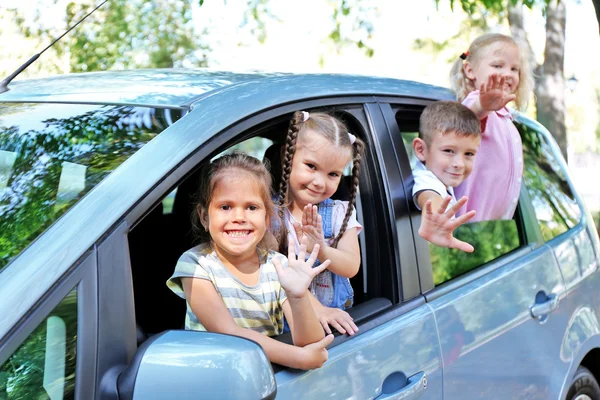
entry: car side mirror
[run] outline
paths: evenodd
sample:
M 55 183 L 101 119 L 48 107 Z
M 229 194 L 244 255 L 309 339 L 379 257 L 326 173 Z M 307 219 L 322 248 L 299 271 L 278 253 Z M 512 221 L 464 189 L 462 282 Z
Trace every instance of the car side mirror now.
M 262 348 L 257 343 L 244 338 L 217 333 L 177 330 L 172 330 L 155 335 L 144 342 L 137 350 L 130 364 L 120 375 L 117 381 L 118 399 L 143 399 L 147 400 L 172 398 L 180 400 L 202 398 L 275 399 L 277 388 L 272 367 Z

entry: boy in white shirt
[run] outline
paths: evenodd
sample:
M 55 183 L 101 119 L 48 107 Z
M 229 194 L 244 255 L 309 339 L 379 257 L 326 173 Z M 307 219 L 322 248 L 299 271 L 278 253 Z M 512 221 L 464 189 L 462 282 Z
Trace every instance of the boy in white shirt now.
M 467 198 L 455 199 L 453 189 L 465 180 L 472 170 L 481 139 L 481 130 L 479 118 L 469 108 L 455 101 L 438 101 L 425 108 L 420 118 L 419 137 L 414 139 L 412 145 L 418 161 L 413 171 L 414 182 L 413 193 L 413 200 L 422 213 L 419 235 L 433 244 L 444 247 L 457 248 L 471 253 L 474 248 L 469 244 L 455 239 L 452 235 L 453 230 L 476 215 L 474 210 L 457 218 L 453 216 L 466 202 Z

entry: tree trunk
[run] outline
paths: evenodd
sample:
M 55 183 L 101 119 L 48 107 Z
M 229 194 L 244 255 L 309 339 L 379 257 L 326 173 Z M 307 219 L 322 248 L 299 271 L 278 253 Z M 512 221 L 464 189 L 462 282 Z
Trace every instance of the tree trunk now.
M 537 116 L 537 120 L 545 126 L 552 134 L 556 140 L 566 160 L 567 158 L 567 141 L 565 119 L 566 110 L 565 99 L 564 59 L 565 43 L 566 10 L 564 0 L 550 0 L 546 10 L 546 40 L 543 64 L 535 87 Z
M 600 0 L 592 0 L 595 10 L 597 20 L 599 27 L 599 35 L 600 33 Z
M 535 81 L 534 93 L 536 98 L 537 120 L 547 128 L 556 140 L 566 160 L 567 157 L 567 142 L 565 120 L 566 108 L 564 98 L 565 85 L 564 74 L 564 50 L 566 17 L 565 6 L 563 0 L 551 0 L 548 5 L 546 14 L 546 39 L 544 61 L 542 65 L 532 65 L 535 73 Z M 519 0 L 516 5 L 508 7 L 508 20 L 512 36 L 525 42 L 531 53 L 530 61 L 535 62 L 530 44 L 527 38 L 523 21 L 522 4 Z

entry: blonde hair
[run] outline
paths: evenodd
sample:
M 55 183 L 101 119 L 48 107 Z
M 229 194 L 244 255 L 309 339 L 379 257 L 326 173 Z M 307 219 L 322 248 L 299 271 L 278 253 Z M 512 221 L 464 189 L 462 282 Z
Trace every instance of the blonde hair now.
M 350 149 L 353 163 L 352 174 L 352 187 L 350 191 L 349 205 L 340 230 L 330 247 L 336 248 L 338 243 L 346 229 L 350 217 L 355 206 L 359 183 L 360 171 L 360 165 L 364 152 L 364 142 L 357 137 L 352 143 L 347 128 L 344 123 L 331 115 L 320 112 L 311 112 L 306 120 L 304 112 L 296 111 L 290 122 L 286 138 L 281 180 L 279 192 L 279 217 L 283 219 L 284 207 L 288 202 L 288 189 L 293 157 L 296 151 L 297 137 L 304 137 L 307 131 L 312 131 L 329 141 L 332 145 Z M 287 241 L 281 236 L 280 241 L 280 252 L 286 253 Z
M 483 51 L 486 47 L 499 42 L 504 44 L 516 46 L 519 51 L 520 58 L 519 75 L 519 84 L 516 91 L 516 97 L 515 102 L 518 109 L 522 110 L 526 108 L 534 83 L 533 73 L 530 50 L 526 44 L 510 36 L 494 33 L 489 33 L 480 36 L 473 41 L 469 47 L 465 58 L 459 57 L 452 66 L 450 73 L 450 83 L 457 96 L 457 100 L 462 102 L 470 92 L 477 89 L 472 81 L 465 76 L 464 67 L 464 63 L 467 62 L 474 66 L 481 62 Z

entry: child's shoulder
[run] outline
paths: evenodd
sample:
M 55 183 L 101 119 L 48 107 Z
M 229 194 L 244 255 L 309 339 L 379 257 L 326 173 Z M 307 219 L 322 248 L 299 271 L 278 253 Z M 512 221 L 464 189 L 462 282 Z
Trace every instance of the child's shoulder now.
M 198 262 L 203 259 L 205 259 L 210 256 L 214 252 L 210 244 L 211 243 L 206 242 L 195 246 L 192 248 L 184 252 L 179 258 L 178 262 Z

